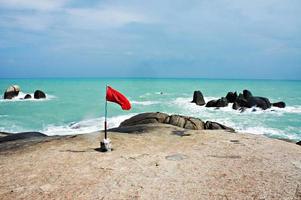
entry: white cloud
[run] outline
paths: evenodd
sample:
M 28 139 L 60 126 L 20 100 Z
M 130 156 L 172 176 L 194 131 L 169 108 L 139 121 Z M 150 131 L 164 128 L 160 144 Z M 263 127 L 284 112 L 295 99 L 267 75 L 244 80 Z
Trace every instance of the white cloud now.
M 113 28 L 122 26 L 130 23 L 139 22 L 148 22 L 148 19 L 143 15 L 138 13 L 126 11 L 121 9 L 115 8 L 97 8 L 99 9 L 93 8 L 95 9 L 67 9 L 66 13 L 68 17 L 68 19 L 70 23 L 73 27 L 82 28 L 92 29 L 107 28 Z
M 65 5 L 68 0 L 0 0 L 0 7 L 9 9 L 18 10 L 22 10 L 26 9 L 31 10 L 44 11 L 55 10 L 61 8 Z

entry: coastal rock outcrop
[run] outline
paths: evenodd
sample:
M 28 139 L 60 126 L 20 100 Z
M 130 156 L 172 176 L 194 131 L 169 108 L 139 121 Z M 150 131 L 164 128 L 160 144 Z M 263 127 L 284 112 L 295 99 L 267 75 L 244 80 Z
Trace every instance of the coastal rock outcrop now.
M 31 99 L 33 97 L 29 94 L 26 94 L 24 98 L 25 99 Z
M 217 100 L 213 100 L 209 101 L 206 105 L 206 107 L 224 107 L 228 106 L 228 101 L 225 97 L 221 97 L 223 98 Z
M 301 145 L 301 141 L 300 141 L 295 144 L 300 145 Z
M 233 132 L 235 131 L 234 129 L 218 123 L 216 122 L 207 121 L 206 123 L 202 121 L 203 120 L 197 118 L 179 115 L 170 115 L 163 113 L 157 112 L 155 113 L 145 113 L 139 114 L 128 119 L 124 121 L 120 124 L 119 128 L 132 126 L 144 124 L 152 124 L 157 123 L 168 124 L 186 129 L 197 130 L 213 130 L 220 129 Z
M 205 124 L 205 129 L 208 130 L 226 130 L 232 132 L 236 131 L 232 128 L 230 127 L 228 127 L 226 126 L 216 122 L 207 121 Z
M 193 98 L 193 99 L 191 103 L 195 103 L 197 105 L 201 106 L 206 104 L 202 93 L 200 92 L 202 91 L 194 91 Z
M 17 85 L 11 85 L 13 86 L 9 86 L 4 93 L 4 94 L 3 98 L 6 99 L 11 99 L 17 96 L 18 96 L 18 95 L 20 91 L 20 87 Z
M 234 92 L 228 92 L 226 96 L 226 100 L 227 99 L 229 103 L 234 103 L 236 101 L 237 97 L 238 97 L 237 92 L 232 93 Z
M 40 90 L 36 90 L 34 93 L 34 97 L 35 99 L 39 99 L 46 98 L 46 94 L 42 91 Z
M 285 102 L 281 102 L 283 101 L 280 102 L 272 103 L 272 106 L 280 108 L 285 108 L 286 106 Z

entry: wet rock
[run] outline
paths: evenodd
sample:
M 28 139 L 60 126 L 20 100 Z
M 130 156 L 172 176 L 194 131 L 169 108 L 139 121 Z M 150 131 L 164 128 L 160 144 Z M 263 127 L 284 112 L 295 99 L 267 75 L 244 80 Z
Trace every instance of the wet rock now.
M 46 98 L 46 94 L 42 91 L 40 90 L 36 90 L 34 93 L 34 97 L 35 99 L 39 99 Z
M 301 145 L 301 141 L 300 141 L 295 144 L 300 145 Z
M 29 94 L 26 94 L 24 98 L 25 99 L 31 99 L 33 97 Z
M 206 105 L 206 107 L 224 107 L 228 106 L 228 102 L 226 98 L 225 97 L 221 97 L 223 98 L 217 100 L 213 100 L 209 101 Z
M 280 101 L 282 102 L 277 102 L 272 104 L 272 106 L 280 108 L 285 108 L 286 106 L 285 102 Z
M 11 99 L 17 96 L 18 96 L 18 95 L 20 91 L 20 87 L 17 85 L 11 85 L 13 86 L 9 86 L 4 93 L 4 94 L 3 98 L 6 99 Z
M 253 96 L 251 92 L 248 90 L 243 90 L 243 95 L 245 99 L 247 99 Z
M 234 92 L 228 92 L 228 94 L 226 96 L 227 101 L 230 103 L 234 103 L 236 101 L 237 97 L 238 97 L 237 92 L 232 93 Z
M 199 106 L 205 105 L 205 101 L 202 93 L 200 92 L 202 91 L 194 91 L 192 103 L 195 103 L 197 105 L 201 105 Z

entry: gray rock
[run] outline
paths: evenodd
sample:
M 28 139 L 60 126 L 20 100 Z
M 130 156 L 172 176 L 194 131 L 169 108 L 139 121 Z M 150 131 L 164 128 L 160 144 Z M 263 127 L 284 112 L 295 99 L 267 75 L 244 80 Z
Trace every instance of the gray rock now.
M 39 99 L 46 98 L 46 94 L 42 91 L 40 90 L 36 90 L 34 93 L 34 97 L 35 99 Z
M 202 120 L 197 118 L 179 115 L 172 115 L 170 116 L 164 113 L 157 112 L 155 113 L 145 113 L 139 114 L 131 118 L 126 120 L 121 123 L 118 129 L 125 129 L 130 131 L 131 133 L 130 127 L 135 126 L 137 126 L 145 124 L 154 124 L 158 123 L 167 124 L 187 129 L 196 130 L 202 130 L 206 129 L 206 125 L 205 124 Z M 207 125 L 207 129 L 224 129 L 234 131 L 234 129 L 230 128 L 218 123 L 212 122 L 208 122 Z M 138 129 L 138 132 L 142 132 L 143 132 L 144 128 L 143 126 L 140 131 Z M 137 128 L 134 129 L 137 130 Z
M 198 105 L 202 106 L 206 104 L 202 93 L 200 92 L 202 91 L 194 91 L 192 103 L 196 103 Z
M 124 121 L 119 125 L 122 126 L 130 126 L 140 124 L 157 123 L 164 123 L 167 117 L 169 117 L 170 116 L 164 113 L 157 112 L 155 113 L 145 113 L 139 114 Z

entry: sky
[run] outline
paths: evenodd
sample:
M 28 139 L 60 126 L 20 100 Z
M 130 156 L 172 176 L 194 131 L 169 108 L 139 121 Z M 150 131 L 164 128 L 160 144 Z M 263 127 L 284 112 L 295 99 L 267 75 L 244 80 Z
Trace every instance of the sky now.
M 165 0 L 151 0 L 147 1 L 135 0 L 6 0 L 0 0 L 0 78 L 64 77 L 162 77 L 193 78 L 258 79 L 301 79 L 301 0 Z

